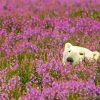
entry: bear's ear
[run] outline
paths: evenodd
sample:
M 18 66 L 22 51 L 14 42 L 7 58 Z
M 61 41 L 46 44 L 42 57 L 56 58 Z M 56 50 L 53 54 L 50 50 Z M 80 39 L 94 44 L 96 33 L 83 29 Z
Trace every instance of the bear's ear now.
M 98 60 L 100 56 L 100 53 L 96 51 L 94 51 L 93 54 L 93 58 L 96 60 Z
M 65 46 L 65 48 L 69 48 L 73 45 L 70 43 L 66 43 Z

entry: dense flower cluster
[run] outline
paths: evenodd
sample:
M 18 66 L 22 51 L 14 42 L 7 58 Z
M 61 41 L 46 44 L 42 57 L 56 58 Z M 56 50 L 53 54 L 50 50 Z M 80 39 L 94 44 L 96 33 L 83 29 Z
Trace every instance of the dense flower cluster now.
M 100 51 L 99 47 L 100 41 L 100 0 L 0 0 L 0 100 L 100 100 L 100 61 L 96 62 L 89 63 L 88 61 L 84 61 L 77 66 L 73 66 L 69 64 L 62 66 L 62 56 L 64 45 L 67 42 L 77 45 L 85 47 L 91 50 L 96 50 Z

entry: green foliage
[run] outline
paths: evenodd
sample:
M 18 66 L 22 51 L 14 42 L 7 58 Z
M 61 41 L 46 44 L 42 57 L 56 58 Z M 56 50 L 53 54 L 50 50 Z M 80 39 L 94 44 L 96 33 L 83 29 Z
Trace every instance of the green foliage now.
M 99 16 L 99 12 L 95 10 L 91 10 L 93 11 L 88 11 L 87 16 L 89 17 L 93 16 L 91 17 L 96 18 Z
M 51 37 L 49 36 L 47 37 L 45 37 L 45 38 L 40 41 L 42 42 L 38 42 L 37 46 L 40 48 L 46 48 L 46 46 L 50 41 Z M 51 47 L 50 45 L 49 47 Z
M 96 71 L 97 71 L 96 76 L 95 83 L 98 85 L 100 85 L 100 66 L 99 66 Z
M 33 59 L 35 59 L 35 53 L 31 53 L 23 52 L 19 54 L 18 55 L 18 63 L 21 64 L 22 64 L 23 59 L 26 58 L 29 60 L 32 58 Z
M 86 13 L 87 15 L 87 17 L 91 17 L 96 18 L 99 16 L 99 12 L 97 10 L 93 10 L 89 11 L 88 9 L 87 13 L 85 12 L 83 13 Z M 80 11 L 73 11 L 70 15 L 70 17 L 75 18 L 73 17 L 82 16 L 83 12 L 82 10 L 78 10 Z
M 40 11 L 39 18 L 42 20 L 44 20 L 45 16 L 45 12 L 43 10 L 41 13 Z
M 22 92 L 26 90 L 26 84 L 29 80 L 30 82 L 30 71 L 29 70 L 30 64 L 28 63 L 27 63 L 23 65 L 22 63 L 18 72 L 19 77 L 20 76 L 21 90 Z
M 98 11 L 94 10 L 93 11 L 93 18 L 97 18 L 99 15 Z
M 83 79 L 85 78 L 85 76 L 84 72 L 80 71 L 78 74 L 78 78 Z
M 44 49 L 44 44 L 41 42 L 40 41 L 37 45 L 38 47 L 42 49 L 43 47 Z
M 33 71 L 34 77 L 34 81 L 37 82 L 38 87 L 41 89 L 42 89 L 42 79 L 41 75 L 38 74 L 36 70 L 36 67 L 34 65 Z
M 0 28 L 2 28 L 2 25 L 3 21 L 2 17 L 0 17 Z
M 50 11 L 49 16 L 51 18 L 55 16 L 57 16 L 57 15 L 54 11 Z
M 16 89 L 12 91 L 13 97 L 16 99 L 14 100 L 18 100 L 19 97 L 18 90 L 16 90 Z
M 68 100 L 78 100 L 79 96 L 79 94 L 77 93 L 70 93 L 67 99 Z
M 59 73 L 53 69 L 50 70 L 50 75 L 55 78 L 58 79 L 61 77 Z
M 48 58 L 48 54 L 45 52 L 41 53 L 41 55 L 43 57 L 40 57 L 44 60 L 42 61 L 46 62 Z
M 70 17 L 71 17 L 74 18 L 72 17 L 82 16 L 83 11 L 81 10 L 77 11 L 73 11 L 70 15 Z
M 18 53 L 18 60 L 19 64 L 21 64 L 23 59 L 24 59 L 24 55 L 25 57 L 24 53 L 20 53 L 19 55 Z
M 54 25 L 52 23 L 46 22 L 45 27 L 45 29 L 52 29 L 53 32 L 54 29 Z
M 16 33 L 20 33 L 21 31 L 21 29 L 18 25 L 16 28 Z
M 49 35 L 47 38 L 46 36 L 43 40 L 44 45 L 45 44 L 50 42 L 51 37 Z
M 74 44 L 78 46 L 80 45 L 79 42 L 76 41 L 77 39 L 78 38 L 74 36 L 71 36 L 68 40 L 64 41 L 64 44 L 68 42 Z M 78 37 L 79 38 L 81 39 L 81 37 Z
M 89 77 L 89 73 L 84 71 L 85 72 L 81 71 L 77 73 L 79 79 L 81 79 L 85 80 Z
M 10 25 L 8 25 L 7 30 L 6 28 L 7 32 L 12 32 L 12 26 Z
M 8 62 L 6 57 L 5 59 L 4 56 L 1 61 L 0 59 L 0 69 L 6 68 L 8 66 Z
M 17 70 L 13 71 L 15 70 L 11 70 L 11 71 L 7 73 L 6 78 L 7 81 L 14 76 L 18 74 Z

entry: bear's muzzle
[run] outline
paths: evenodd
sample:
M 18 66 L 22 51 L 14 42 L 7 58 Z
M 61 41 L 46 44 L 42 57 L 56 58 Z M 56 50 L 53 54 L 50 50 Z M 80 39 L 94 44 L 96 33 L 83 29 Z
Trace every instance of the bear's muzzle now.
M 74 60 L 72 59 L 74 58 L 68 57 L 67 60 L 67 62 L 73 63 Z

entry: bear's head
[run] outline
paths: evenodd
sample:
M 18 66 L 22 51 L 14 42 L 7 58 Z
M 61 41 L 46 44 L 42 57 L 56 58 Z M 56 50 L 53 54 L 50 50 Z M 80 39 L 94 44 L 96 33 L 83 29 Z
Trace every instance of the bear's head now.
M 64 66 L 66 63 L 70 63 L 74 65 L 78 64 L 84 60 L 85 58 L 90 61 L 94 61 L 93 60 L 97 61 L 99 59 L 100 55 L 100 53 L 96 51 L 93 52 L 86 48 L 77 46 L 74 46 L 70 43 L 66 43 L 65 46 L 63 54 L 63 58 L 62 62 Z

